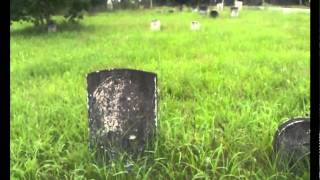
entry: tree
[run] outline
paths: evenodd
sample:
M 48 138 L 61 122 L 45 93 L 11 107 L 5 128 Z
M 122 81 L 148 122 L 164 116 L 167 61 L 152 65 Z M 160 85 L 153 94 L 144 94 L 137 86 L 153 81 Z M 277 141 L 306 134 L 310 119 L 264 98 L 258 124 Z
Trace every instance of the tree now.
M 77 19 L 82 17 L 80 12 L 83 10 L 87 10 L 90 6 L 91 2 L 90 0 L 10 0 L 10 22 L 17 21 L 27 21 L 31 22 L 36 25 L 44 25 L 50 23 L 52 15 L 60 14 L 64 14 L 66 19 L 73 21 Z

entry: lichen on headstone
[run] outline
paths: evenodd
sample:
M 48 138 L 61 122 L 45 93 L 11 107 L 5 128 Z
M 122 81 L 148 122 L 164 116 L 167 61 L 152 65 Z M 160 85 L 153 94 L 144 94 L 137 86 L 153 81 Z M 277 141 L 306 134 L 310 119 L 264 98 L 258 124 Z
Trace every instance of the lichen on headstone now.
M 124 69 L 119 70 L 103 71 L 89 74 L 88 78 L 89 120 L 90 142 L 92 146 L 96 146 L 101 151 L 113 154 L 120 152 L 125 152 L 135 154 L 143 152 L 149 141 L 154 135 L 156 124 L 156 80 L 156 74 L 139 71 Z

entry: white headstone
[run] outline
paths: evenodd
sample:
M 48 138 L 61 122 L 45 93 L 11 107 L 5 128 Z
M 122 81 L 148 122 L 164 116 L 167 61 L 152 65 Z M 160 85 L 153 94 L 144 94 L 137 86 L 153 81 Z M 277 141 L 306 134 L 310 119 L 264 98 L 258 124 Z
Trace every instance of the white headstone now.
M 223 11 L 223 3 L 217 3 L 217 10 L 219 11 Z
M 191 24 L 190 29 L 193 31 L 201 29 L 200 28 L 200 23 L 197 21 L 192 21 Z
M 242 10 L 243 2 L 242 1 L 238 1 L 236 0 L 234 5 L 236 5 L 234 6 L 239 8 L 239 10 Z
M 161 29 L 161 25 L 160 20 L 155 20 L 157 19 L 153 20 L 152 20 L 150 25 L 150 29 L 153 31 L 157 31 Z
M 239 11 L 238 7 L 232 7 L 231 10 L 231 17 L 237 17 L 239 13 Z
M 108 0 L 107 3 L 107 8 L 111 10 L 113 9 L 113 5 L 112 0 Z

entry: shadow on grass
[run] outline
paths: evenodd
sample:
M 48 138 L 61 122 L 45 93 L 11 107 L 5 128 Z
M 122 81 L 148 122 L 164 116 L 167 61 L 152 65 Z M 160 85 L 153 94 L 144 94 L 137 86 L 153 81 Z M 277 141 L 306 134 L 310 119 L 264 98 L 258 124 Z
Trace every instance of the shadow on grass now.
M 21 29 L 14 30 L 10 30 L 10 35 L 13 36 L 45 36 L 49 34 L 57 34 L 67 32 L 87 32 L 91 31 L 95 29 L 95 27 L 91 25 L 89 26 L 84 25 L 78 22 L 73 23 L 67 22 L 64 22 L 57 24 L 57 31 L 55 32 L 51 32 L 49 33 L 46 26 L 44 27 L 29 26 Z

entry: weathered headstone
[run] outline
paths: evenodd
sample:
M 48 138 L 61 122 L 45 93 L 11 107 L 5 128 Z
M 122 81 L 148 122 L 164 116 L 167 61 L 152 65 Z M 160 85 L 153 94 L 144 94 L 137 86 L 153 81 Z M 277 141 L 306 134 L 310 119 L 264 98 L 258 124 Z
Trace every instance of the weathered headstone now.
M 97 152 L 102 152 L 112 157 L 121 152 L 136 155 L 143 152 L 148 145 L 150 141 L 154 136 L 157 123 L 157 96 L 156 89 L 157 79 L 156 74 L 142 71 L 125 69 L 116 69 L 112 70 L 108 70 L 93 72 L 87 75 L 88 107 L 89 120 L 90 148 L 98 147 Z
M 279 126 L 274 138 L 273 147 L 275 152 L 277 156 L 277 160 L 280 164 L 285 162 L 288 167 L 294 167 L 305 166 L 309 162 L 308 160 L 310 152 L 310 118 L 296 118 L 288 121 Z
M 231 17 L 237 17 L 239 13 L 239 8 L 238 7 L 234 7 L 234 6 L 230 8 L 231 10 Z
M 161 28 L 161 24 L 160 20 L 155 19 L 151 21 L 150 25 L 150 29 L 153 31 L 159 31 Z
M 197 21 L 192 21 L 190 26 L 190 30 L 195 31 L 200 29 L 200 23 Z

